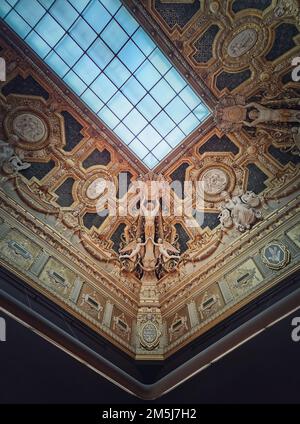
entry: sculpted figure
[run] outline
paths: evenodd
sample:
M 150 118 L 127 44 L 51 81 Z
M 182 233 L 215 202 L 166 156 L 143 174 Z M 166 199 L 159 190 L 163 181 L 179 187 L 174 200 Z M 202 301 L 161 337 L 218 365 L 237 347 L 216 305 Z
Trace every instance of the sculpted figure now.
M 259 198 L 255 193 L 251 191 L 247 191 L 247 192 L 240 196 L 243 203 L 247 204 L 248 206 L 252 208 L 256 208 L 259 207 L 260 203 L 260 199 Z
M 243 125 L 249 127 L 257 127 L 268 124 L 289 123 L 300 123 L 300 110 L 290 109 L 284 109 L 282 108 L 276 109 L 265 106 L 255 102 L 251 102 L 246 105 L 242 99 L 237 99 L 233 105 L 233 100 L 230 98 L 221 100 L 216 110 L 216 122 L 219 128 L 226 132 L 240 130 Z
M 19 139 L 16 135 L 10 135 L 7 141 L 0 140 L 0 166 L 2 165 L 14 155 L 14 149 Z
M 165 182 L 158 175 L 158 183 L 154 180 L 154 176 L 150 174 L 148 179 L 145 178 L 145 183 L 137 192 L 140 203 L 140 213 L 134 222 L 128 223 L 124 230 L 121 247 L 119 251 L 119 260 L 122 262 L 123 268 L 126 272 L 134 272 L 137 277 L 146 285 L 148 290 L 150 286 L 155 284 L 165 273 L 173 271 L 177 265 L 180 258 L 180 251 L 171 244 L 175 239 L 170 233 L 172 230 L 169 225 L 165 225 L 163 214 L 160 210 L 162 197 L 167 195 L 163 183 Z M 168 243 L 165 239 L 172 241 Z
M 133 261 L 134 262 L 136 261 L 138 256 L 141 251 L 142 247 L 146 244 L 144 242 L 143 244 L 141 238 L 138 238 L 137 241 L 133 241 L 126 246 L 126 247 L 121 250 L 120 249 L 121 256 L 120 254 L 119 259 L 129 259 Z M 130 252 L 132 253 L 123 255 L 123 253 Z
M 22 170 L 24 170 L 30 167 L 30 163 L 24 162 L 23 161 L 20 156 L 14 155 L 9 159 L 9 162 L 12 168 L 15 172 Z
M 254 102 L 253 102 L 246 105 L 245 108 L 249 108 L 252 107 L 256 109 L 249 111 L 249 117 L 251 120 L 251 122 L 243 120 L 243 124 L 249 127 L 255 127 L 261 124 L 269 122 L 274 123 L 300 122 L 300 110 L 284 109 L 273 109 L 266 107 Z
M 18 172 L 19 171 L 27 169 L 31 166 L 31 164 L 26 162 L 23 162 L 22 157 L 19 156 L 15 154 L 13 154 L 10 158 L 5 161 L 4 162 L 2 166 L 3 171 L 7 174 L 13 174 Z
M 249 191 L 244 194 L 240 196 L 236 196 L 231 199 L 228 199 L 225 204 L 221 208 L 221 212 L 219 216 L 220 221 L 223 227 L 229 228 L 233 225 L 241 232 L 251 228 L 251 227 L 261 216 L 261 212 L 256 208 L 260 205 L 260 201 L 255 193 Z
M 174 259 L 179 259 L 179 257 L 180 251 L 166 241 L 164 241 L 160 238 L 159 237 L 158 241 L 159 242 L 154 244 L 158 247 L 159 255 L 167 260 Z M 169 255 L 168 251 L 169 251 L 176 254 L 174 255 Z
M 142 215 L 144 218 L 145 222 L 144 226 L 145 238 L 146 241 L 149 237 L 150 238 L 154 241 L 155 231 L 155 217 L 157 216 L 160 206 L 158 199 L 156 199 L 154 204 L 151 200 L 151 202 L 147 202 L 146 206 L 145 203 L 145 199 L 143 199 L 141 203 L 141 207 Z
M 226 228 L 230 228 L 233 224 L 233 221 L 231 215 L 230 210 L 225 207 L 227 206 L 222 205 L 221 207 L 221 211 L 218 217 L 222 226 Z
M 19 139 L 16 135 L 10 135 L 7 141 L 0 140 L 0 166 L 2 166 L 3 171 L 8 174 L 12 174 L 28 168 L 32 165 L 29 163 L 23 162 L 24 155 L 20 154 L 18 156 L 15 152 L 15 147 Z
M 0 140 L 0 165 L 1 165 L 8 159 L 13 156 L 14 152 L 14 151 L 13 147 L 6 142 Z
M 291 130 L 292 135 L 294 143 L 294 145 L 291 150 L 294 154 L 298 154 L 299 156 L 300 150 L 300 126 L 298 127 L 293 127 Z

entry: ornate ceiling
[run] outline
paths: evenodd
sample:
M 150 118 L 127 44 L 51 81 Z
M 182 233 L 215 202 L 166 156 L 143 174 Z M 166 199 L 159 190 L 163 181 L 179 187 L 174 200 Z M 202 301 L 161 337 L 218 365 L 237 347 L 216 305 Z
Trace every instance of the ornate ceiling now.
M 192 1 L 126 0 L 125 4 L 212 109 L 213 116 L 179 146 L 151 173 L 63 84 L 16 36 L 5 24 L 1 24 L 1 55 L 7 62 L 7 80 L 1 84 L 1 182 L 0 258 L 1 264 L 132 357 L 138 359 L 165 359 L 292 273 L 299 267 L 300 247 L 299 201 L 300 119 L 299 83 L 292 79 L 292 59 L 300 55 L 300 13 L 297 1 L 279 0 Z M 130 212 L 112 215 L 103 180 L 117 185 L 117 209 L 122 212 L 130 183 L 159 181 L 161 185 L 149 195 L 132 185 L 128 195 Z M 179 187 L 167 188 L 174 182 L 190 181 L 194 188 L 200 180 L 204 183 L 201 204 L 195 194 L 190 195 L 191 211 L 183 214 L 177 213 L 184 203 Z M 163 200 L 170 197 L 169 213 L 163 214 Z M 145 215 L 133 214 L 141 206 Z

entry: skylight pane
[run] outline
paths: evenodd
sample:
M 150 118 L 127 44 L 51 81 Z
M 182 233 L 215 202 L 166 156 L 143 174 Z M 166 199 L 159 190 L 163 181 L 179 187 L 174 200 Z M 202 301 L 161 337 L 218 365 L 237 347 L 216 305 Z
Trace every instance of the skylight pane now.
M 83 20 L 77 20 L 72 27 L 70 31 L 70 33 L 72 37 L 80 46 L 83 50 L 86 50 L 93 42 L 97 36 L 96 34 L 90 26 Z
M 136 79 L 132 77 L 126 83 L 121 89 L 123 93 L 132 103 L 134 105 L 140 101 L 145 95 L 146 91 L 142 86 Z
M 199 122 L 195 115 L 192 113 L 190 113 L 179 125 L 180 129 L 187 135 L 191 133 L 199 124 Z
M 11 6 L 8 4 L 7 4 L 5 0 L 1 1 L 3 2 L 0 2 L 0 17 L 2 17 L 2 18 L 6 15 L 7 15 L 10 10 L 11 10 Z
M 134 136 L 130 130 L 122 123 L 120 123 L 114 130 L 115 133 L 127 144 L 128 144 L 133 140 Z
M 174 148 L 209 116 L 210 112 L 199 95 L 192 89 L 154 42 L 119 0 L 8 0 L 0 0 L 0 15 L 25 41 L 63 80 L 85 103 L 149 168 L 153 168 Z
M 31 28 L 19 15 L 13 10 L 10 12 L 5 19 L 6 22 L 23 38 L 28 34 Z
M 147 94 L 140 102 L 137 106 L 138 109 L 147 120 L 151 121 L 161 110 L 160 106 L 157 103 L 151 96 Z
M 68 35 L 67 35 L 63 37 L 63 38 L 59 43 L 55 49 L 55 50 L 64 60 L 68 65 L 72 67 L 78 60 L 82 55 L 83 51 L 73 39 Z
M 164 54 L 157 48 L 156 48 L 153 53 L 149 56 L 149 59 L 151 62 L 162 75 L 163 75 L 170 69 L 172 65 L 171 64 Z
M 25 40 L 36 52 L 41 58 L 43 58 L 50 52 L 51 48 L 48 44 L 44 42 L 40 36 L 34 31 L 27 36 Z
M 117 92 L 113 97 L 108 103 L 109 108 L 118 116 L 118 118 L 122 119 L 130 112 L 133 107 L 132 105 L 121 92 Z
M 146 56 L 150 55 L 155 48 L 155 44 L 142 28 L 139 28 L 135 33 L 132 38 L 133 40 L 138 46 Z
M 161 141 L 161 137 L 157 131 L 150 125 L 147 125 L 145 129 L 140 133 L 138 137 L 139 139 L 146 147 L 150 151 Z
M 63 0 L 56 0 L 52 7 L 51 6 L 50 12 L 53 18 L 55 18 L 62 27 L 66 30 L 68 30 L 75 21 L 79 15 L 77 11 L 68 3 L 67 3 Z
M 129 70 L 133 73 L 142 63 L 145 59 L 145 57 L 138 47 L 131 41 L 129 41 L 122 49 L 119 54 L 118 57 L 125 63 Z
M 92 89 L 95 93 L 103 102 L 107 102 L 114 94 L 117 90 L 117 89 L 113 83 L 103 74 L 101 74 L 93 83 L 91 86 Z
M 31 0 L 28 4 L 28 0 L 19 0 L 19 1 L 16 5 L 15 9 L 25 20 L 32 28 L 40 20 L 46 11 L 45 10 L 36 0 Z
M 45 58 L 45 62 L 61 77 L 65 75 L 70 68 L 65 63 L 53 50 L 52 52 L 48 54 L 49 55 Z
M 181 98 L 190 109 L 192 110 L 198 106 L 199 104 L 199 98 L 191 88 L 187 86 L 181 91 L 179 95 Z
M 68 0 L 80 14 L 83 11 L 90 2 L 90 0 Z
M 19 0 L 6 0 L 11 6 L 15 6 L 18 1 Z
M 139 133 L 147 124 L 147 122 L 137 110 L 134 110 L 130 112 L 130 113 L 124 120 L 125 125 L 129 128 L 131 129 L 131 130 L 135 135 Z
M 171 68 L 164 77 L 166 80 L 176 92 L 180 92 L 186 85 L 186 83 L 177 71 L 173 68 Z
M 98 39 L 97 39 L 89 49 L 88 54 L 92 60 L 96 63 L 101 70 L 104 69 L 114 56 L 113 52 L 105 44 L 102 40 Z
M 108 10 L 111 14 L 115 14 L 122 5 L 120 1 L 118 0 L 101 0 L 101 2 Z
M 72 71 L 71 71 L 64 77 L 64 81 L 72 88 L 74 92 L 80 96 L 87 87 L 86 86 L 80 78 Z
M 118 87 L 119 87 L 125 83 L 130 76 L 130 72 L 127 69 L 121 62 L 118 58 L 116 58 L 105 68 L 105 73 L 112 82 Z
M 142 66 L 135 72 L 135 76 L 146 89 L 149 90 L 160 80 L 161 76 L 151 63 L 147 61 L 142 64 Z
M 101 38 L 106 42 L 106 44 L 110 46 L 114 53 L 117 53 L 127 41 L 128 40 L 128 36 L 118 23 L 112 20 L 103 31 L 101 34 Z
M 142 158 L 149 152 L 146 148 L 139 140 L 135 139 L 130 143 L 129 147 L 137 154 L 137 156 Z
M 96 78 L 99 75 L 100 71 L 96 64 L 86 55 L 81 57 L 81 58 L 77 63 L 74 68 L 74 70 L 79 77 L 88 85 L 90 85 Z
M 146 165 L 147 166 L 151 169 L 155 167 L 159 162 L 155 156 L 151 153 L 149 153 L 143 160 L 143 161 Z
M 112 129 L 116 126 L 117 126 L 120 121 L 119 120 L 113 112 L 105 106 L 104 106 L 98 114 L 99 117 L 104 121 L 105 121 L 108 126 Z
M 179 97 L 175 97 L 166 107 L 165 110 L 173 120 L 177 123 L 178 123 L 182 120 L 188 115 L 189 111 L 189 109 Z
M 86 104 L 96 113 L 104 106 L 104 103 L 89 89 L 87 89 L 83 94 L 81 97 Z
M 166 141 L 174 148 L 184 139 L 185 135 L 180 129 L 180 128 L 177 127 L 169 133 L 165 138 Z
M 162 160 L 170 151 L 170 147 L 165 141 L 161 141 L 152 151 L 155 156 L 158 160 Z
M 153 121 L 152 124 L 163 137 L 167 135 L 176 125 L 168 116 L 163 110 Z
M 102 6 L 99 2 L 98 0 L 93 0 L 88 6 L 85 10 L 83 14 L 84 19 L 88 22 L 97 33 L 100 33 L 108 23 L 111 19 L 111 16 L 107 9 Z
M 123 7 L 122 7 L 115 16 L 115 18 L 118 22 L 125 30 L 129 35 L 132 35 L 136 30 L 139 26 L 137 22 L 127 10 Z
M 209 112 L 207 108 L 206 108 L 204 104 L 201 104 L 193 111 L 195 115 L 199 120 L 199 121 L 203 121 L 209 114 Z
M 42 19 L 38 24 L 36 28 L 37 33 L 52 47 L 62 38 L 65 33 L 63 29 L 51 16 L 47 14 Z
M 150 93 L 157 102 L 162 108 L 166 106 L 175 96 L 176 94 L 169 84 L 164 80 L 160 80 L 156 86 L 150 91 Z
M 39 4 L 40 3 L 46 8 L 44 9 L 49 9 L 51 7 L 55 0 L 39 0 Z

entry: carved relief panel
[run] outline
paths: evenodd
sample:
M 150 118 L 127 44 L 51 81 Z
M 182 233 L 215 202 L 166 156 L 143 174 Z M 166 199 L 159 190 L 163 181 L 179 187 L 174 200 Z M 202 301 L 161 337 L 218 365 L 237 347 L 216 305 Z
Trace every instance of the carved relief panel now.
M 99 322 L 103 321 L 102 320 L 105 302 L 104 298 L 96 289 L 89 285 L 90 284 L 85 283 L 82 288 L 78 301 L 78 305 L 82 311 L 93 318 Z
M 71 270 L 54 258 L 49 258 L 46 264 L 39 277 L 41 283 L 45 285 L 48 289 L 52 290 L 57 293 L 61 296 L 65 298 L 69 297 L 74 283 L 76 278 L 76 274 Z
M 242 264 L 238 266 L 234 270 L 227 274 L 224 277 L 235 296 L 241 296 L 258 285 L 263 281 L 263 276 L 258 268 L 255 263 L 253 259 L 249 259 Z
M 203 321 L 211 317 L 223 308 L 225 304 L 221 293 L 218 286 L 215 284 L 208 289 L 201 293 L 195 300 L 200 317 L 200 320 Z
M 29 269 L 42 250 L 37 244 L 28 238 L 16 229 L 11 229 L 1 241 L 0 239 L 0 252 L 1 256 L 5 258 L 8 262 L 17 266 L 25 270 L 29 270 Z

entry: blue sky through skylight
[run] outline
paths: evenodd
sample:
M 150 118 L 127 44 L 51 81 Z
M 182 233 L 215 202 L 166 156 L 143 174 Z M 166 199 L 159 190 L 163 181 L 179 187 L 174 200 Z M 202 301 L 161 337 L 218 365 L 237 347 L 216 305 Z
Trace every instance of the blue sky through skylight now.
M 120 0 L 0 0 L 0 16 L 86 104 L 135 154 L 151 170 L 162 160 L 210 115 L 208 108 L 138 23 L 122 4 Z

